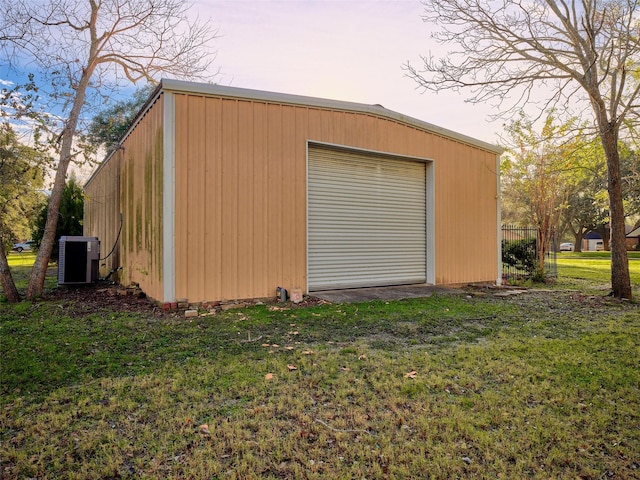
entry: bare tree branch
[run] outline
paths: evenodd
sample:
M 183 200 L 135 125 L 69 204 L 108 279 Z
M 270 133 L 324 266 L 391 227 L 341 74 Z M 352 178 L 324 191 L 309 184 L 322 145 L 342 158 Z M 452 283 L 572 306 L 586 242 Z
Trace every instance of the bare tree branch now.
M 586 114 L 587 106 L 606 153 L 612 234 L 612 288 L 617 297 L 631 298 L 631 290 L 626 251 L 618 142 L 621 132 L 631 135 L 637 132 L 640 97 L 640 1 L 630 0 L 425 0 L 423 20 L 441 28 L 431 36 L 435 41 L 453 48 L 444 58 L 423 57 L 421 66 L 405 65 L 406 71 L 424 91 L 435 91 L 468 89 L 471 103 L 495 101 L 500 108 L 497 115 L 507 117 L 524 107 L 530 106 L 538 87 L 549 88 L 541 108 L 562 107 L 570 113 L 574 105 L 583 107 L 582 114 Z M 510 107 L 502 107 L 504 102 L 511 102 Z M 515 100 L 509 97 L 515 93 Z

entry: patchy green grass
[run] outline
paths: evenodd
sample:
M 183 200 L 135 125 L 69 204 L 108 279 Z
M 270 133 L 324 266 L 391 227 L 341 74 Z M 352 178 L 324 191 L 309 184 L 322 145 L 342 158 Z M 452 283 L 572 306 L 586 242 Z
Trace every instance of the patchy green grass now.
M 558 252 L 558 256 L 562 258 L 574 258 L 592 259 L 596 258 L 605 259 L 610 259 L 611 255 L 610 251 L 598 251 L 596 252 Z M 640 252 L 636 251 L 628 251 L 627 254 L 629 259 L 640 259 Z
M 265 305 L 191 319 L 88 308 L 65 301 L 24 302 L 17 305 L 0 304 L 1 372 L 0 434 L 0 477 L 5 478 L 411 478 L 638 478 L 640 471 L 640 317 L 639 305 L 576 292 L 533 292 L 510 298 L 495 298 L 491 291 L 472 290 L 467 293 L 401 301 L 291 308 L 280 305 Z
M 579 288 L 594 291 L 609 290 L 611 285 L 611 267 L 610 252 L 586 252 L 582 253 L 563 252 L 557 258 L 559 284 L 569 288 Z M 628 252 L 629 258 L 629 267 L 632 286 L 635 298 L 640 295 L 640 252 Z
M 138 314 L 85 309 L 86 315 L 73 314 L 81 307 L 50 302 L 26 302 L 6 307 L 7 314 L 2 323 L 3 351 L 3 394 L 9 394 L 16 389 L 38 395 L 64 385 L 72 385 L 79 381 L 103 376 L 145 373 L 169 360 L 182 363 L 205 354 L 215 356 L 220 352 L 248 355 L 265 353 L 262 344 L 293 348 L 297 345 L 327 345 L 347 343 L 365 339 L 375 348 L 390 350 L 430 344 L 434 350 L 439 346 L 462 341 L 473 342 L 497 331 L 505 322 L 498 317 L 506 311 L 499 306 L 455 297 L 433 297 L 427 299 L 398 302 L 374 302 L 356 305 L 321 306 L 304 309 L 282 310 L 277 306 L 257 306 L 244 311 L 190 320 L 179 318 L 146 318 Z

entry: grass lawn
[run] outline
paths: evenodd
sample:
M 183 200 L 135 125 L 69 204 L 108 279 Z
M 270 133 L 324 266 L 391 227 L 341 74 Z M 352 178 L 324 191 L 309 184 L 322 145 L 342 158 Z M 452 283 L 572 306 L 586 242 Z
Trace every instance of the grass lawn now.
M 558 253 L 557 259 L 559 274 L 559 283 L 567 287 L 590 289 L 610 290 L 610 286 L 611 264 L 609 252 L 585 252 L 581 253 L 567 252 Z M 636 300 L 640 294 L 640 252 L 628 252 L 630 274 L 632 286 Z
M 496 297 L 491 289 L 467 289 L 424 299 L 298 308 L 282 304 L 261 305 L 190 319 L 152 311 L 138 312 L 81 305 L 69 298 L 0 306 L 0 479 L 73 478 L 232 478 L 379 478 L 640 479 L 640 305 L 606 297 L 607 272 L 596 261 L 561 255 L 559 280 L 553 287 L 510 297 Z M 26 267 L 14 266 L 19 277 L 26 278 Z M 634 267 L 637 299 L 639 271 Z
M 36 256 L 36 252 L 29 252 L 25 251 L 20 253 L 14 252 L 10 252 L 7 257 L 9 262 L 10 267 L 30 267 L 34 264 Z M 18 270 L 19 273 L 24 273 L 26 270 Z M 22 279 L 20 277 L 17 281 Z

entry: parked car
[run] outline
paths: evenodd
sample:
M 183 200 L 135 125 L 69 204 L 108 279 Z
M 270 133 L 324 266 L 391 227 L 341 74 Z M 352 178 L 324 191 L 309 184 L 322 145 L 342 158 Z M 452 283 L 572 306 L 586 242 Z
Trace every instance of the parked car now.
M 574 244 L 569 242 L 565 242 L 567 243 L 561 243 L 560 246 L 560 251 L 574 251 Z
M 596 251 L 603 251 L 604 249 L 604 245 L 603 241 L 599 241 L 597 242 L 596 243 L 596 248 L 595 246 Z
M 34 248 L 35 244 L 35 242 L 30 240 L 28 241 L 19 243 L 15 243 L 12 248 L 12 251 L 16 251 L 16 252 L 20 253 L 24 251 L 30 251 Z

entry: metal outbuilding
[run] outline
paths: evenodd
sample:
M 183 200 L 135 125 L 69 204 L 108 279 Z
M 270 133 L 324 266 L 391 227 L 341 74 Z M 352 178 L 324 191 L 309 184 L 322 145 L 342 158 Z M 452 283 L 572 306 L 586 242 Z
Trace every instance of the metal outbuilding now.
M 417 283 L 446 284 L 501 281 L 499 167 L 501 148 L 377 106 L 163 79 L 119 145 L 95 171 L 85 186 L 85 235 L 99 237 L 104 249 L 115 248 L 100 268 L 103 276 L 114 270 L 121 284 L 137 284 L 152 298 L 168 303 L 182 298 L 192 302 L 274 297 L 277 287 L 311 292 L 315 290 Z

